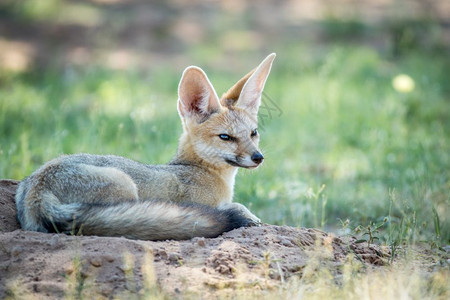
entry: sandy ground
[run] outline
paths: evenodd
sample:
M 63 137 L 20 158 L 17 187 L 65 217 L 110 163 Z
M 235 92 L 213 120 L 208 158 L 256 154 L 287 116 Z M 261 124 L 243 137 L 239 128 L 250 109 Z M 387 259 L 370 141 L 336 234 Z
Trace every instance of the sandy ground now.
M 61 234 L 50 234 L 22 231 L 16 220 L 14 198 L 17 181 L 1 180 L 0 185 L 0 298 L 17 295 L 29 298 L 31 293 L 36 298 L 54 299 L 63 297 L 112 298 L 136 293 L 149 295 L 162 294 L 172 297 L 200 296 L 205 299 L 222 295 L 229 297 L 244 291 L 248 292 L 273 289 L 290 278 L 300 275 L 310 259 L 320 257 L 320 263 L 329 265 L 337 270 L 345 261 L 347 254 L 352 253 L 352 257 L 368 266 L 379 266 L 384 265 L 388 255 L 387 250 L 373 245 L 357 244 L 353 237 L 339 238 L 315 229 L 268 225 L 234 230 L 214 239 L 199 238 L 183 241 L 139 241 L 120 238 L 89 236 L 73 236 Z

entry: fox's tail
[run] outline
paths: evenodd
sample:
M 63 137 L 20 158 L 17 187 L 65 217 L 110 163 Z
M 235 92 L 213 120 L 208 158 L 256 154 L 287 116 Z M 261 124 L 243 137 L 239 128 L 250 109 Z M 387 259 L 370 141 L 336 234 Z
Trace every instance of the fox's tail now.
M 196 236 L 207 237 L 215 237 L 223 233 L 239 227 L 252 225 L 252 221 L 244 216 L 236 209 L 229 209 L 221 210 L 196 203 L 178 204 L 167 202 L 152 201 L 140 202 L 128 202 L 109 204 L 88 204 L 80 203 L 64 204 L 47 201 L 41 204 L 40 215 L 34 221 L 38 222 L 34 228 L 25 228 L 24 224 L 31 224 L 35 222 L 20 220 L 20 216 L 25 217 L 25 213 L 19 216 L 19 220 L 25 230 L 32 230 L 38 228 L 38 231 L 59 232 L 88 235 L 111 236 L 121 236 L 133 239 L 152 240 L 160 240 L 173 239 L 177 240 L 188 239 Z
M 230 230 L 244 226 L 248 226 L 252 221 L 244 216 L 236 209 L 221 210 L 193 203 L 185 204 L 178 204 L 165 202 L 149 201 L 147 202 L 122 203 L 112 206 L 81 204 L 76 208 L 71 204 L 73 212 L 71 219 L 58 219 L 58 215 L 53 217 L 53 221 L 47 222 L 47 229 L 51 231 L 58 229 L 67 232 L 78 231 L 85 235 L 118 236 L 122 236 L 133 239 L 156 240 L 177 239 L 175 240 L 189 239 L 196 236 L 207 237 L 215 237 Z M 63 215 L 68 215 L 66 211 Z

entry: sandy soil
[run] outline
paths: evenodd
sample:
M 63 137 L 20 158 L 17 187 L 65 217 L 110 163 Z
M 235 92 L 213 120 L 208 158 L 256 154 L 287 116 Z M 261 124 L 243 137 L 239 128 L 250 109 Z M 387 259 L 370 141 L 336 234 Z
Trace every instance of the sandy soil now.
M 294 276 L 299 276 L 310 259 L 319 257 L 320 264 L 327 264 L 338 271 L 338 267 L 343 264 L 347 254 L 353 253 L 353 259 L 358 260 L 368 266 L 383 266 L 389 252 L 377 246 L 356 243 L 353 237 L 341 238 L 313 229 L 266 225 L 260 227 L 242 228 L 234 230 L 214 239 L 199 238 L 183 241 L 165 241 L 159 242 L 130 240 L 125 238 L 119 238 L 88 236 L 72 236 L 61 234 L 48 234 L 22 231 L 15 218 L 14 194 L 17 185 L 16 181 L 2 180 L 0 184 L 0 299 L 12 295 L 28 296 L 32 294 L 38 298 L 51 299 L 81 295 L 90 298 L 112 298 L 131 293 L 144 294 L 162 293 L 170 297 L 196 295 L 206 299 L 224 292 L 228 298 L 238 292 L 266 289 L 274 289 L 281 283 Z

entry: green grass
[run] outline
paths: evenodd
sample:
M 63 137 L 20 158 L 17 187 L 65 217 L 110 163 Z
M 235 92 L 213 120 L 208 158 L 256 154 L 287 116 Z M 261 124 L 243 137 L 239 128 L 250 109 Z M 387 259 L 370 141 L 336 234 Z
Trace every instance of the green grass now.
M 448 243 L 450 239 L 449 201 L 450 181 L 450 61 L 443 55 L 431 55 L 413 51 L 395 59 L 369 48 L 334 44 L 317 48 L 286 45 L 279 53 L 265 90 L 265 105 L 275 109 L 269 98 L 281 109 L 264 118 L 261 146 L 266 158 L 264 165 L 256 171 L 240 171 L 237 179 L 235 199 L 248 206 L 267 223 L 322 227 L 329 230 L 338 230 L 342 221 L 349 219 L 349 228 L 389 219 L 380 235 L 382 242 L 413 242 L 423 240 Z M 22 179 L 45 162 L 63 153 L 85 152 L 122 155 L 139 161 L 158 164 L 167 162 L 175 153 L 181 126 L 176 110 L 176 93 L 180 72 L 169 67 L 151 70 L 120 72 L 97 67 L 69 68 L 62 71 L 47 71 L 38 73 L 14 74 L 3 71 L 0 75 L 0 178 Z M 246 73 L 205 68 L 219 95 Z M 400 93 L 392 87 L 392 79 L 403 72 L 415 81 L 415 89 L 409 93 Z M 249 55 L 256 66 L 260 59 Z M 208 60 L 204 58 L 195 60 L 207 64 Z M 270 112 L 262 108 L 262 115 Z

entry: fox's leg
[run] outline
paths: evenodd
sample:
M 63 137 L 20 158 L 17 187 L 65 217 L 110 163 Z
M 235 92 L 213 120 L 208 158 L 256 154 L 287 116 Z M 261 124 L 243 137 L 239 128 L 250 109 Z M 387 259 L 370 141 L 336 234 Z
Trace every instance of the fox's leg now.
M 52 192 L 63 203 L 91 203 L 104 204 L 121 202 L 126 201 L 138 201 L 138 189 L 131 177 L 119 169 L 111 167 L 100 167 L 86 164 L 66 165 L 53 166 L 53 172 L 48 172 L 44 179 Z
M 48 165 L 20 183 L 16 196 L 17 213 L 19 221 L 24 229 L 45 232 L 52 229 L 47 223 L 53 220 L 72 220 L 75 207 L 70 205 L 74 204 L 89 203 L 107 206 L 112 203 L 138 201 L 138 193 L 136 185 L 129 175 L 115 168 L 107 167 L 99 167 L 83 164 L 63 164 L 56 163 Z
M 251 225 L 259 226 L 262 224 L 260 219 L 250 212 L 250 210 L 243 205 L 239 203 L 233 202 L 229 203 L 224 203 L 220 204 L 217 208 L 221 210 L 224 210 L 232 208 L 235 209 L 239 210 L 244 216 L 252 220 L 253 222 L 253 224 Z
M 119 169 L 112 167 L 100 167 L 88 165 L 81 165 L 89 174 L 94 177 L 96 182 L 95 185 L 97 190 L 96 192 L 101 196 L 94 199 L 94 201 L 100 198 L 109 203 L 113 202 L 130 201 L 138 201 L 138 189 L 135 183 L 129 175 Z

